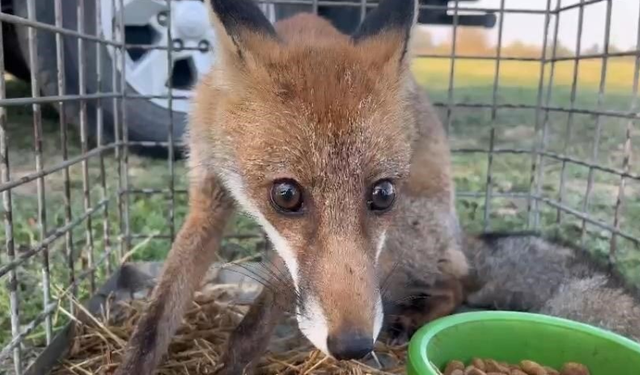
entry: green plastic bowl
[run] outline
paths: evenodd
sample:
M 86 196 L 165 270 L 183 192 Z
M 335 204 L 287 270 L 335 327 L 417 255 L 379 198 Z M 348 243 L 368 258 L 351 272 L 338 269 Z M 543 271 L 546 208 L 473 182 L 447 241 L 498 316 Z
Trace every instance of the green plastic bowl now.
M 588 325 L 568 320 L 538 314 L 495 311 L 483 311 L 455 314 L 436 320 L 419 329 L 411 339 L 408 349 L 407 374 L 412 375 L 437 375 L 438 371 L 430 363 L 441 369 L 451 360 L 460 360 L 467 363 L 474 357 L 489 358 L 510 363 L 518 363 L 522 360 L 528 359 L 558 369 L 566 362 L 578 362 L 588 366 L 592 375 L 640 375 L 640 345 L 617 334 Z

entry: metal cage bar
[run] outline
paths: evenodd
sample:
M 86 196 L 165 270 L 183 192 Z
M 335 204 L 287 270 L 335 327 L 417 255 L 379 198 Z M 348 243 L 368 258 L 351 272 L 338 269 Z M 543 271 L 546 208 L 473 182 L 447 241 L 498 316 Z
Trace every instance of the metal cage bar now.
M 119 110 L 120 109 L 119 102 L 120 97 L 113 97 L 112 107 L 113 115 L 113 133 L 116 142 L 122 142 L 121 128 Z M 117 168 L 118 191 L 123 191 L 122 164 L 122 146 L 117 146 L 114 151 Z M 121 194 L 116 194 L 116 203 L 119 221 L 119 229 L 121 233 L 123 229 L 121 224 L 123 221 L 123 204 Z M 118 71 L 116 63 L 112 63 L 112 88 L 117 91 L 118 83 Z M 117 259 L 121 260 L 125 253 L 124 248 L 121 243 L 117 250 Z M 111 13 L 116 14 L 116 0 L 111 0 Z M 120 91 L 124 92 L 124 87 L 120 87 Z
M 447 99 L 447 104 L 446 102 L 447 110 L 445 120 L 445 126 L 447 133 L 451 133 L 451 127 L 453 119 L 453 102 L 454 84 L 455 72 L 456 52 L 459 18 L 459 4 L 456 0 L 454 4 L 453 15 L 453 22 L 452 37 L 451 50 L 449 55 L 450 61 L 449 81 Z
M 491 120 L 489 147 L 487 161 L 487 172 L 485 187 L 484 207 L 483 216 L 483 228 L 486 232 L 490 226 L 490 220 L 491 204 L 493 184 L 492 180 L 493 170 L 494 151 L 496 134 L 495 133 L 495 124 L 497 120 L 497 115 L 498 111 L 497 107 L 500 72 L 501 62 L 504 25 L 504 17 L 500 17 L 498 29 L 498 37 L 495 64 L 495 68 L 492 97 Z M 504 11 L 505 5 L 505 0 L 500 0 L 500 9 Z
M 621 213 L 623 212 L 625 204 L 625 189 L 627 181 L 627 176 L 620 176 L 614 214 L 613 225 L 615 229 L 620 230 Z M 635 129 L 633 120 L 626 121 L 626 128 L 624 146 L 624 151 L 622 171 L 628 173 L 630 169 L 631 159 L 632 135 Z M 630 111 L 637 111 L 639 95 L 640 67 L 640 53 L 635 57 L 634 68 L 634 74 L 632 92 L 632 97 L 630 105 Z M 612 264 L 616 262 L 616 255 L 618 244 L 617 237 L 617 233 L 612 233 L 610 245 L 609 260 Z M 636 46 L 640 48 L 640 6 L 638 18 L 639 24 L 636 40 Z
M 87 101 L 80 99 L 80 133 L 81 151 L 84 155 L 89 151 L 88 138 L 88 126 Z M 80 95 L 86 95 L 86 84 L 87 80 L 86 75 L 85 59 L 81 51 L 85 51 L 85 41 L 81 38 L 77 38 L 78 51 L 79 81 L 78 85 Z M 94 242 L 92 228 L 92 219 L 90 215 L 85 222 L 85 234 L 86 240 L 85 251 L 87 255 L 87 268 L 92 268 L 94 264 Z M 91 199 L 89 186 L 90 184 L 89 177 L 88 160 L 84 159 L 81 163 L 82 167 L 83 200 L 85 212 L 91 208 Z M 78 0 L 77 14 L 78 24 L 78 33 L 84 34 L 86 18 L 85 9 L 85 0 Z M 92 294 L 96 291 L 95 277 L 92 273 L 90 276 L 90 291 Z
M 58 96 L 64 96 L 66 92 L 66 82 L 64 56 L 64 40 L 61 33 L 56 33 L 56 59 L 58 70 Z M 59 114 L 59 122 L 61 138 L 61 142 L 62 164 L 66 163 L 69 157 L 68 146 L 69 141 L 67 119 L 65 113 L 66 103 L 63 101 L 58 102 Z M 75 282 L 75 267 L 73 237 L 71 231 L 65 232 L 65 252 L 67 264 L 69 284 L 74 286 Z M 64 179 L 64 194 L 65 216 L 65 225 L 69 225 L 72 221 L 70 170 L 68 166 L 63 167 Z M 63 23 L 63 13 L 61 0 L 55 0 L 55 27 L 62 28 Z M 69 302 L 69 311 L 74 314 L 75 308 L 74 303 Z M 77 297 L 77 288 L 71 288 L 72 296 Z
M 3 217 L 5 236 L 5 245 L 7 256 L 9 263 L 15 259 L 15 252 L 12 203 L 12 195 L 10 190 L 2 190 L 3 210 Z M 20 334 L 20 321 L 19 298 L 17 286 L 18 282 L 17 271 L 9 271 L 9 279 L 6 285 L 9 295 L 11 330 L 12 340 L 17 338 Z M 6 108 L 0 106 L 0 157 L 2 162 L 0 166 L 0 182 L 5 183 L 11 180 L 9 156 L 7 127 L 8 121 Z M 6 351 L 13 353 L 13 367 L 16 374 L 20 374 L 22 367 L 22 354 L 20 348 L 16 346 Z M 0 69 L 4 72 L 5 68 L 4 60 L 3 35 L 2 29 L 0 26 Z M 0 76 L 0 98 L 6 97 L 6 85 L 4 73 Z
M 120 48 L 121 53 L 120 68 L 120 88 L 122 93 L 122 97 L 120 101 L 120 112 L 122 128 L 122 134 L 124 145 L 122 151 L 120 168 L 122 169 L 120 178 L 122 182 L 121 190 L 128 191 L 129 187 L 129 172 L 128 168 L 129 152 L 127 145 L 129 141 L 129 134 L 127 122 L 125 103 L 127 87 L 126 76 L 126 54 L 125 46 L 126 42 L 125 38 L 124 15 L 124 0 L 119 0 L 119 17 L 118 28 L 120 32 L 121 41 Z M 121 242 L 121 253 L 126 254 L 130 248 L 130 244 L 129 240 L 130 230 L 129 210 L 130 204 L 129 196 L 126 192 L 121 199 L 123 204 L 122 213 L 123 230 L 124 236 Z
M 560 24 L 561 14 L 558 10 L 561 8 L 562 0 L 558 0 L 556 8 L 554 31 L 550 63 L 550 70 L 544 107 L 540 109 L 544 111 L 544 115 L 542 119 L 542 131 L 541 138 L 542 152 L 546 151 L 548 140 L 548 132 L 550 111 L 547 109 L 550 105 L 553 89 L 557 61 L 556 59 L 557 55 L 558 39 Z M 538 166 L 536 167 L 536 171 L 534 193 L 535 196 L 540 196 L 544 178 L 545 159 L 542 154 L 538 161 Z M 534 217 L 533 228 L 539 228 L 540 214 L 539 207 L 537 207 L 534 213 Z
M 527 226 L 537 229 L 537 218 L 539 207 L 538 205 L 539 201 L 533 198 L 535 195 L 534 186 L 536 183 L 537 172 L 540 167 L 541 161 L 541 153 L 544 149 L 544 141 L 543 132 L 540 119 L 543 103 L 544 81 L 547 63 L 547 53 L 549 26 L 551 22 L 551 10 L 552 0 L 547 0 L 542 47 L 542 54 L 540 63 L 540 67 L 538 87 L 536 103 L 534 124 L 535 130 L 535 140 L 531 152 L 532 158 L 529 188 L 530 196 L 527 202 L 528 219 Z
M 168 157 L 167 155 L 169 174 L 169 213 L 168 222 L 171 241 L 175 240 L 175 179 L 174 158 L 175 148 L 173 136 L 173 124 L 174 120 L 173 113 L 173 101 L 171 95 L 169 95 L 168 104 L 169 109 L 168 134 Z M 171 0 L 167 0 L 166 2 L 169 9 L 168 24 L 167 30 L 169 43 L 168 42 L 167 57 L 170 62 L 173 62 L 173 43 L 171 25 L 172 27 L 171 18 Z M 171 69 L 172 63 L 168 64 L 168 75 L 171 76 Z M 171 80 L 169 80 L 168 89 L 171 91 L 173 87 Z
M 565 141 L 563 147 L 563 154 L 566 154 L 572 137 L 573 130 L 574 110 L 577 92 L 577 86 L 580 64 L 581 59 L 575 58 L 573 66 L 573 70 L 569 109 L 565 137 Z M 581 53 L 582 43 L 582 36 L 584 20 L 584 12 L 585 0 L 581 0 L 579 9 L 576 44 L 576 54 L 578 57 Z M 561 204 L 564 200 L 565 188 L 565 183 L 567 162 L 562 160 L 559 191 L 558 194 L 558 200 Z M 562 221 L 562 211 L 557 209 L 557 216 L 556 221 L 561 224 Z
M 112 270 L 111 257 L 112 251 L 110 237 L 109 212 L 109 205 L 106 203 L 103 212 L 102 228 L 103 232 L 104 250 L 102 258 L 106 263 L 107 275 L 111 274 Z M 101 147 L 104 142 L 104 124 L 103 101 L 99 99 L 97 101 L 96 125 L 97 131 L 97 147 Z M 107 177 L 106 175 L 104 154 L 100 152 L 99 157 L 100 183 L 101 201 L 108 201 Z M 97 89 L 100 93 L 103 90 L 102 55 L 102 50 L 100 45 L 96 43 L 96 71 Z M 95 21 L 97 25 L 101 22 L 101 9 L 99 6 L 95 8 Z M 96 36 L 101 37 L 102 31 L 100 28 L 96 28 Z
M 607 68 L 609 59 L 608 54 L 610 42 L 610 32 L 612 13 L 612 0 L 606 0 L 606 21 L 604 41 L 604 53 L 600 75 L 600 82 L 598 92 L 598 97 L 596 107 L 598 111 L 602 109 L 603 105 L 606 86 Z M 599 155 L 599 148 L 602 130 L 602 116 L 596 113 L 596 128 L 593 143 L 593 149 L 591 157 L 592 163 L 596 163 Z M 582 212 L 588 213 L 594 180 L 594 169 L 589 167 L 587 186 L 583 203 Z M 587 221 L 583 219 L 581 233 L 581 244 L 584 245 Z
M 29 57 L 31 69 L 31 95 L 34 99 L 40 96 L 39 87 L 39 78 L 37 73 L 39 64 L 36 50 L 37 32 L 35 28 L 29 28 L 28 33 L 28 37 Z M 43 168 L 42 151 L 42 120 L 41 105 L 38 103 L 32 103 L 34 131 L 34 144 L 36 171 L 41 172 Z M 45 181 L 41 176 L 40 176 L 37 180 L 38 210 L 38 217 L 39 237 L 42 241 L 46 235 Z M 48 247 L 44 246 L 41 252 L 42 259 L 43 310 L 47 308 L 51 301 L 50 280 L 49 257 Z M 44 315 L 45 325 L 46 343 L 49 344 L 52 337 L 52 324 L 51 315 Z M 34 0 L 27 0 L 28 19 L 35 21 L 35 4 Z

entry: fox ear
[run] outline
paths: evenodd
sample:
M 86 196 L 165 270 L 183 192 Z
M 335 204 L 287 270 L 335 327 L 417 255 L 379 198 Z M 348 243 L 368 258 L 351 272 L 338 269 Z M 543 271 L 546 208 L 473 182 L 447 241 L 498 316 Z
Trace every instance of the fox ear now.
M 209 3 L 210 17 L 215 29 L 218 46 L 218 52 L 225 58 L 235 59 L 241 61 L 250 56 L 254 57 L 265 48 L 264 41 L 278 42 L 278 37 L 274 28 L 262 11 L 252 0 L 204 0 Z
M 417 19 L 418 9 L 418 0 L 381 0 L 377 8 L 370 12 L 365 18 L 360 26 L 351 37 L 355 44 L 363 44 L 370 41 L 375 41 L 379 43 L 386 44 L 387 51 L 398 57 L 399 61 L 404 60 L 409 44 L 412 29 Z M 383 46 L 378 43 L 378 48 Z

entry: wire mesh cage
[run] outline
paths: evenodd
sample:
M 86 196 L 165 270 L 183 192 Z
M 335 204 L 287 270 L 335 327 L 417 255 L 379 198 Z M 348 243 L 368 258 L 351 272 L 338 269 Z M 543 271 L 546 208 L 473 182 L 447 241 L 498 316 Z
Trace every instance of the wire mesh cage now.
M 162 261 L 186 213 L 186 170 L 180 157 L 192 85 L 215 61 L 215 38 L 200 0 L 2 0 L 0 40 L 0 187 L 4 228 L 0 261 L 0 372 L 22 374 L 43 371 L 43 355 L 62 334 L 75 308 L 67 296 L 83 301 L 94 295 L 121 263 L 129 261 Z M 461 223 L 470 231 L 534 229 L 553 232 L 578 244 L 618 269 L 633 282 L 640 283 L 640 226 L 640 169 L 632 163 L 632 145 L 640 135 L 636 129 L 640 67 L 640 6 L 636 1 L 590 0 L 496 0 L 468 1 L 421 0 L 419 21 L 424 27 L 415 39 L 414 73 L 433 99 L 450 136 Z M 331 19 L 343 32 L 350 32 L 376 3 L 372 1 L 281 0 L 259 2 L 272 22 L 300 11 L 316 12 Z M 239 214 L 223 245 L 232 253 L 254 252 L 265 246 L 265 239 L 256 224 Z M 532 45 L 513 40 L 514 29 Z

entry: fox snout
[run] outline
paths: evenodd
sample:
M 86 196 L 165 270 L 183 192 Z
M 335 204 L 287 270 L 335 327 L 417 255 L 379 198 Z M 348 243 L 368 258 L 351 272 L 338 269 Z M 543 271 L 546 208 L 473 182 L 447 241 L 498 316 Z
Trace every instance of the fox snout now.
M 343 243 L 339 250 L 327 251 L 327 259 L 316 259 L 312 267 L 300 270 L 307 275 L 300 280 L 304 282 L 301 286 L 302 298 L 299 308 L 298 321 L 300 329 L 318 349 L 339 360 L 345 360 L 362 358 L 373 350 L 374 345 L 381 328 L 383 316 L 381 297 L 375 271 L 375 265 L 371 257 L 367 252 L 359 251 Z
M 354 303 L 362 309 L 349 309 L 342 307 L 318 303 L 318 299 L 312 298 L 309 302 L 298 308 L 298 324 L 303 334 L 321 351 L 339 360 L 361 359 L 372 351 L 381 327 L 382 317 L 382 311 L 381 304 L 374 302 L 371 307 L 367 308 L 360 303 Z M 349 303 L 355 301 L 351 299 L 344 302 Z M 350 287 L 344 284 L 345 289 Z M 377 298 L 372 301 L 380 300 Z
M 350 327 L 349 327 L 333 335 L 330 335 L 327 340 L 329 353 L 336 359 L 341 360 L 359 359 L 367 355 L 373 350 L 374 342 L 370 334 L 365 333 L 354 330 Z

